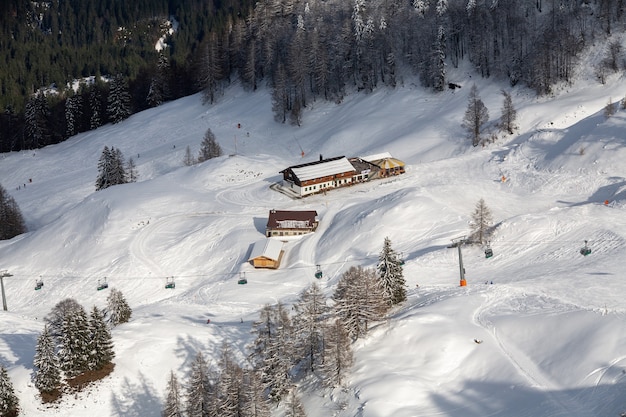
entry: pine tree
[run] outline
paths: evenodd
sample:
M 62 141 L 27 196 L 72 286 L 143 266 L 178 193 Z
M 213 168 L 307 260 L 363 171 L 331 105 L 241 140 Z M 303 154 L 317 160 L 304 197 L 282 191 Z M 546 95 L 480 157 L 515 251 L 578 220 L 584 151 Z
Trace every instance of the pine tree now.
M 98 176 L 96 180 L 96 191 L 102 190 L 114 185 L 123 184 L 127 182 L 127 175 L 123 155 L 120 150 L 113 147 L 109 148 L 105 146 L 98 163 Z
M 126 176 L 125 181 L 127 183 L 133 183 L 137 181 L 138 177 L 138 175 L 135 163 L 133 157 L 129 158 L 125 167 L 125 172 Z
M 345 377 L 353 363 L 353 357 L 350 336 L 342 320 L 336 319 L 330 327 L 327 333 L 324 349 L 324 362 L 322 367 L 323 379 L 324 385 L 331 387 L 341 386 L 343 384 Z
M 294 329 L 296 337 L 295 346 L 296 351 L 295 356 L 302 359 L 307 369 L 312 372 L 323 362 L 324 339 L 325 329 L 324 321 L 327 318 L 328 310 L 325 297 L 317 283 L 313 283 L 301 293 L 299 299 L 294 305 L 295 314 L 293 319 Z
M 376 273 L 373 269 L 352 266 L 343 274 L 338 283 L 333 298 L 335 302 L 335 312 L 337 316 L 342 322 L 351 338 L 355 340 L 366 334 L 370 322 L 380 320 L 388 308 L 388 305 L 386 301 Z
M 243 409 L 243 400 L 242 385 L 243 371 L 236 361 L 229 345 L 225 342 L 222 346 L 220 357 L 218 363 L 218 368 L 219 378 L 216 385 L 217 391 L 217 407 L 220 417 L 237 417 L 242 415 Z
M 189 145 L 188 145 L 185 150 L 185 155 L 183 159 L 183 164 L 186 166 L 191 166 L 195 164 L 197 162 L 196 161 L 191 152 Z
M 57 342 L 63 333 L 63 324 L 66 319 L 79 314 L 83 307 L 75 300 L 71 298 L 66 298 L 56 304 L 49 314 L 44 319 L 48 325 L 51 335 L 57 339 Z
M 128 118 L 132 114 L 131 105 L 131 99 L 127 81 L 122 74 L 117 74 L 110 82 L 110 86 L 108 100 L 108 105 L 107 110 L 109 117 L 113 123 L 118 123 Z
M 95 305 L 91 313 L 89 324 L 91 336 L 90 344 L 88 369 L 93 370 L 98 370 L 111 363 L 115 355 L 113 348 L 113 343 L 111 334 L 104 320 L 104 315 Z
M 267 305 L 262 309 L 260 321 L 253 323 L 253 331 L 257 336 L 252 347 L 251 355 L 254 366 L 261 374 L 261 380 L 266 390 L 269 399 L 273 402 L 279 402 L 289 390 L 291 386 L 291 377 L 290 373 L 293 365 L 294 359 L 293 327 L 287 311 L 282 304 L 278 303 L 275 307 Z
M 90 120 L 90 129 L 92 130 L 96 129 L 102 125 L 102 104 L 100 100 L 100 94 L 98 88 L 95 86 L 93 86 L 89 94 L 89 105 L 91 113 Z
M 18 415 L 19 411 L 19 400 L 15 393 L 13 385 L 9 378 L 7 370 L 4 366 L 0 365 L 0 416 L 5 417 L 14 417 Z
M 433 89 L 436 91 L 443 91 L 445 87 L 445 79 L 446 75 L 445 62 L 446 34 L 443 25 L 439 25 L 437 35 L 432 53 L 433 55 L 432 71 L 433 81 Z
M 80 120 L 82 116 L 82 97 L 78 95 L 73 95 L 75 96 L 68 97 L 65 103 L 66 134 L 66 137 L 70 137 L 74 135 L 79 132 L 79 126 Z
M 214 389 L 210 382 L 208 366 L 201 352 L 198 352 L 195 357 L 191 365 L 191 370 L 189 380 L 187 387 L 186 400 L 186 413 L 187 417 L 206 417 L 210 416 L 211 409 L 213 406 L 211 402 L 211 395 Z
M 201 143 L 201 146 L 197 160 L 198 163 L 201 163 L 210 159 L 218 157 L 222 155 L 222 150 L 220 146 L 217 142 L 216 138 L 213 132 L 208 128 Z
M 46 324 L 42 333 L 38 339 L 33 363 L 36 369 L 34 380 L 35 387 L 41 392 L 48 393 L 55 391 L 60 387 L 61 380 L 61 376 L 58 358 L 56 354 L 56 346 L 53 338 L 48 326 Z
M 478 94 L 478 90 L 475 84 L 473 85 L 470 91 L 468 102 L 468 106 L 465 113 L 463 121 L 463 126 L 467 131 L 473 146 L 476 146 L 480 143 L 482 130 L 483 125 L 489 120 L 489 115 L 486 107 Z
M 58 354 L 61 368 L 65 373 L 68 378 L 72 378 L 88 370 L 91 353 L 91 334 L 88 317 L 82 306 L 74 315 L 65 317 L 62 326 L 62 333 L 60 336 L 60 348 Z
M 306 417 L 306 413 L 302 404 L 294 389 L 290 393 L 287 400 L 286 404 L 286 408 L 284 416 L 287 417 Z
M 168 99 L 170 95 L 169 79 L 170 67 L 168 59 L 163 53 L 159 53 L 159 57 L 155 73 L 151 81 L 147 99 L 148 104 L 152 107 L 158 106 Z
M 121 291 L 114 288 L 112 288 L 107 298 L 107 312 L 109 316 L 109 321 L 112 326 L 116 326 L 120 324 L 125 323 L 129 321 L 132 314 L 132 310 L 129 306 Z
M 15 200 L 8 194 L 4 188 L 0 184 L 0 240 L 10 239 L 27 231 L 22 214 Z
M 390 306 L 398 304 L 406 300 L 406 284 L 403 275 L 403 269 L 401 264 L 401 260 L 396 252 L 392 249 L 390 240 L 387 236 L 384 241 L 383 248 L 380 254 L 377 269 L 379 280 L 379 284 L 383 291 L 384 298 Z
M 25 117 L 25 125 L 26 147 L 32 149 L 43 147 L 49 144 L 50 134 L 48 126 L 48 119 L 50 114 L 46 97 L 43 92 L 40 91 L 29 99 L 26 105 L 24 117 Z
M 223 78 L 221 62 L 219 51 L 219 43 L 218 38 L 215 32 L 211 32 L 208 41 L 200 48 L 200 61 L 198 65 L 198 83 L 203 93 L 203 99 L 205 103 L 213 104 L 219 91 L 220 81 Z
M 500 90 L 504 98 L 503 103 L 502 112 L 500 120 L 500 128 L 506 131 L 511 135 L 516 127 L 515 121 L 517 117 L 517 113 L 513 105 L 512 100 L 510 93 L 509 93 L 504 90 Z
M 475 210 L 472 215 L 471 230 L 471 236 L 470 240 L 476 243 L 483 244 L 489 240 L 492 230 L 493 217 L 491 211 L 487 206 L 483 198 L 481 198 L 476 205 Z
M 96 191 L 102 190 L 107 188 L 113 185 L 112 181 L 110 177 L 112 170 L 112 155 L 110 150 L 106 144 L 99 159 L 98 166 L 98 170 L 99 174 L 96 180 Z
M 181 388 L 177 379 L 173 371 L 171 370 L 167 385 L 167 396 L 165 401 L 164 408 L 162 413 L 162 417 L 183 417 L 182 402 L 182 397 Z
M 243 399 L 242 412 L 242 416 L 249 417 L 270 417 L 271 415 L 268 402 L 267 401 L 264 394 L 264 390 L 259 371 L 251 370 L 253 369 L 244 369 L 243 374 L 242 393 Z

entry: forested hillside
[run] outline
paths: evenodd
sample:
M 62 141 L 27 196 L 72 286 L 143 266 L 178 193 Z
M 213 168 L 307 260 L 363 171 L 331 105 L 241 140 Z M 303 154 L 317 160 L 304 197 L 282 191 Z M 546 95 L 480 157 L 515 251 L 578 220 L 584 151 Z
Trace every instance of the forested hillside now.
M 239 79 L 251 91 L 264 81 L 273 87 L 273 109 L 277 121 L 300 124 L 307 104 L 316 98 L 339 101 L 352 90 L 371 91 L 381 85 L 393 86 L 416 74 L 423 85 L 438 91 L 463 80 L 447 80 L 446 68 L 470 61 L 479 76 L 505 78 L 513 85 L 524 82 L 539 94 L 548 94 L 556 82 L 571 80 L 579 52 L 600 38 L 615 37 L 596 70 L 599 82 L 624 66 L 622 41 L 614 34 L 622 33 L 626 6 L 623 0 L 565 0 L 560 2 L 539 0 L 398 0 L 310 1 L 274 0 L 252 1 L 146 0 L 127 2 L 111 0 L 29 2 L 9 0 L 2 2 L 0 33 L 2 61 L 0 68 L 0 104 L 4 110 L 0 120 L 0 152 L 41 147 L 109 122 L 117 122 L 133 113 L 203 89 L 207 102 L 217 101 L 225 85 Z M 168 47 L 159 52 L 154 46 L 169 28 L 172 21 L 177 22 L 177 31 L 167 38 Z M 95 76 L 95 82 L 84 83 L 77 91 L 66 87 L 72 80 Z M 61 93 L 57 95 L 37 93 L 53 84 Z

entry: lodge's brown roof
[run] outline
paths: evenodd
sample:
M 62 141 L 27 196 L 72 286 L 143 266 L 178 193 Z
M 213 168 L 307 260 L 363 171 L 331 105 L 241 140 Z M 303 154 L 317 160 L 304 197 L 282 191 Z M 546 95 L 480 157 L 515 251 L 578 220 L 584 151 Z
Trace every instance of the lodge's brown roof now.
M 304 222 L 308 221 L 310 226 L 313 226 L 314 222 L 316 222 L 317 216 L 317 211 L 292 211 L 274 210 L 270 210 L 267 227 L 272 229 L 280 227 L 280 222 L 290 221 L 299 222 Z

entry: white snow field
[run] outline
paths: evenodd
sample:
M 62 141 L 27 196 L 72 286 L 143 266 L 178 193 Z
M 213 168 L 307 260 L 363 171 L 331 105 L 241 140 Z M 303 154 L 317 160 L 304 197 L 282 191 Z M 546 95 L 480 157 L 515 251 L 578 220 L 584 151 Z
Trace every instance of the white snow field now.
M 0 244 L 0 269 L 12 275 L 4 279 L 8 311 L 0 311 L 0 363 L 7 368 L 21 403 L 21 416 L 160 416 L 170 369 L 184 382 L 197 350 L 213 362 L 224 340 L 232 343 L 243 361 L 253 322 L 263 304 L 292 303 L 309 283 L 318 282 L 330 298 L 340 275 L 352 265 L 375 267 L 385 236 L 404 257 L 409 300 L 353 345 L 356 360 L 345 388 L 328 392 L 303 383 L 301 397 L 309 417 L 497 416 L 502 417 L 611 417 L 626 411 L 626 111 L 622 109 L 606 120 L 603 109 L 609 101 L 619 102 L 626 93 L 621 73 L 603 85 L 581 72 L 575 85 L 559 87 L 553 96 L 538 98 L 530 91 L 495 80 L 482 80 L 460 71 L 450 75 L 464 87 L 434 94 L 408 81 L 397 89 L 350 95 L 340 104 L 315 101 L 306 108 L 302 128 L 274 122 L 268 90 L 248 94 L 235 85 L 213 106 L 203 106 L 199 95 L 180 99 L 44 149 L 0 155 L 0 182 L 18 202 L 30 232 Z M 133 310 L 131 322 L 114 328 L 115 370 L 110 376 L 82 392 L 44 406 L 32 382 L 34 349 L 46 315 L 61 300 L 72 297 L 87 309 L 104 306 L 111 287 L 121 290 Z M 404 175 L 295 200 L 270 189 L 286 167 L 327 157 L 364 155 L 388 151 L 408 165 Z M 270 209 L 318 210 L 321 225 L 316 233 L 286 242 L 283 262 L 279 270 L 256 270 L 246 262 L 253 243 L 262 238 Z M 461 125 L 470 88 L 474 82 L 490 114 L 492 129 L 501 113 L 503 87 L 511 92 L 520 129 L 486 146 L 472 147 Z M 458 249 L 448 248 L 453 239 L 469 234 L 469 220 L 479 199 L 483 197 L 498 226 L 490 245 L 495 255 L 487 260 L 481 247 L 462 247 L 467 286 L 460 287 Z M 98 160 L 105 145 L 117 147 L 137 164 L 140 181 L 95 192 Z M 182 163 L 187 145 L 195 155 L 207 127 L 213 130 L 226 155 L 189 168 Z M 586 257 L 578 253 L 586 239 L 593 252 Z M 319 282 L 314 276 L 316 263 L 321 265 L 325 276 Z M 109 290 L 96 291 L 98 280 L 107 279 Z M 166 277 L 175 277 L 176 289 L 165 289 Z M 35 292 L 35 281 L 42 276 L 45 287 Z M 236 284 L 243 271 L 249 284 Z

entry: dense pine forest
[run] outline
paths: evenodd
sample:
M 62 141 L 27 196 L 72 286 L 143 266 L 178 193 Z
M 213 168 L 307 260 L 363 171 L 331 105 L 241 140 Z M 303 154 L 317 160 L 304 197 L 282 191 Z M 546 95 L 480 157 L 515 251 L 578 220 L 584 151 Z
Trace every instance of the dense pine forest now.
M 246 0 L 140 0 L 129 2 L 118 0 L 57 0 L 36 2 L 5 0 L 0 4 L 0 107 L 0 152 L 37 148 L 61 141 L 77 133 L 126 118 L 133 113 L 179 97 L 202 91 L 207 102 L 218 100 L 225 86 L 235 81 L 254 91 L 262 82 L 272 88 L 272 102 L 276 121 L 300 124 L 308 102 L 319 99 L 339 101 L 352 90 L 371 91 L 382 85 L 393 87 L 402 84 L 407 77 L 417 77 L 423 85 L 437 92 L 460 80 L 447 80 L 447 69 L 469 61 L 479 76 L 505 78 L 512 85 L 525 84 L 540 94 L 548 94 L 556 83 L 570 81 L 580 52 L 600 39 L 612 39 L 596 72 L 599 83 L 610 73 L 624 68 L 623 47 L 616 35 L 623 31 L 625 0 L 326 0 L 262 0 L 256 3 Z M 167 47 L 160 50 L 154 46 L 171 28 L 174 32 L 166 37 Z

